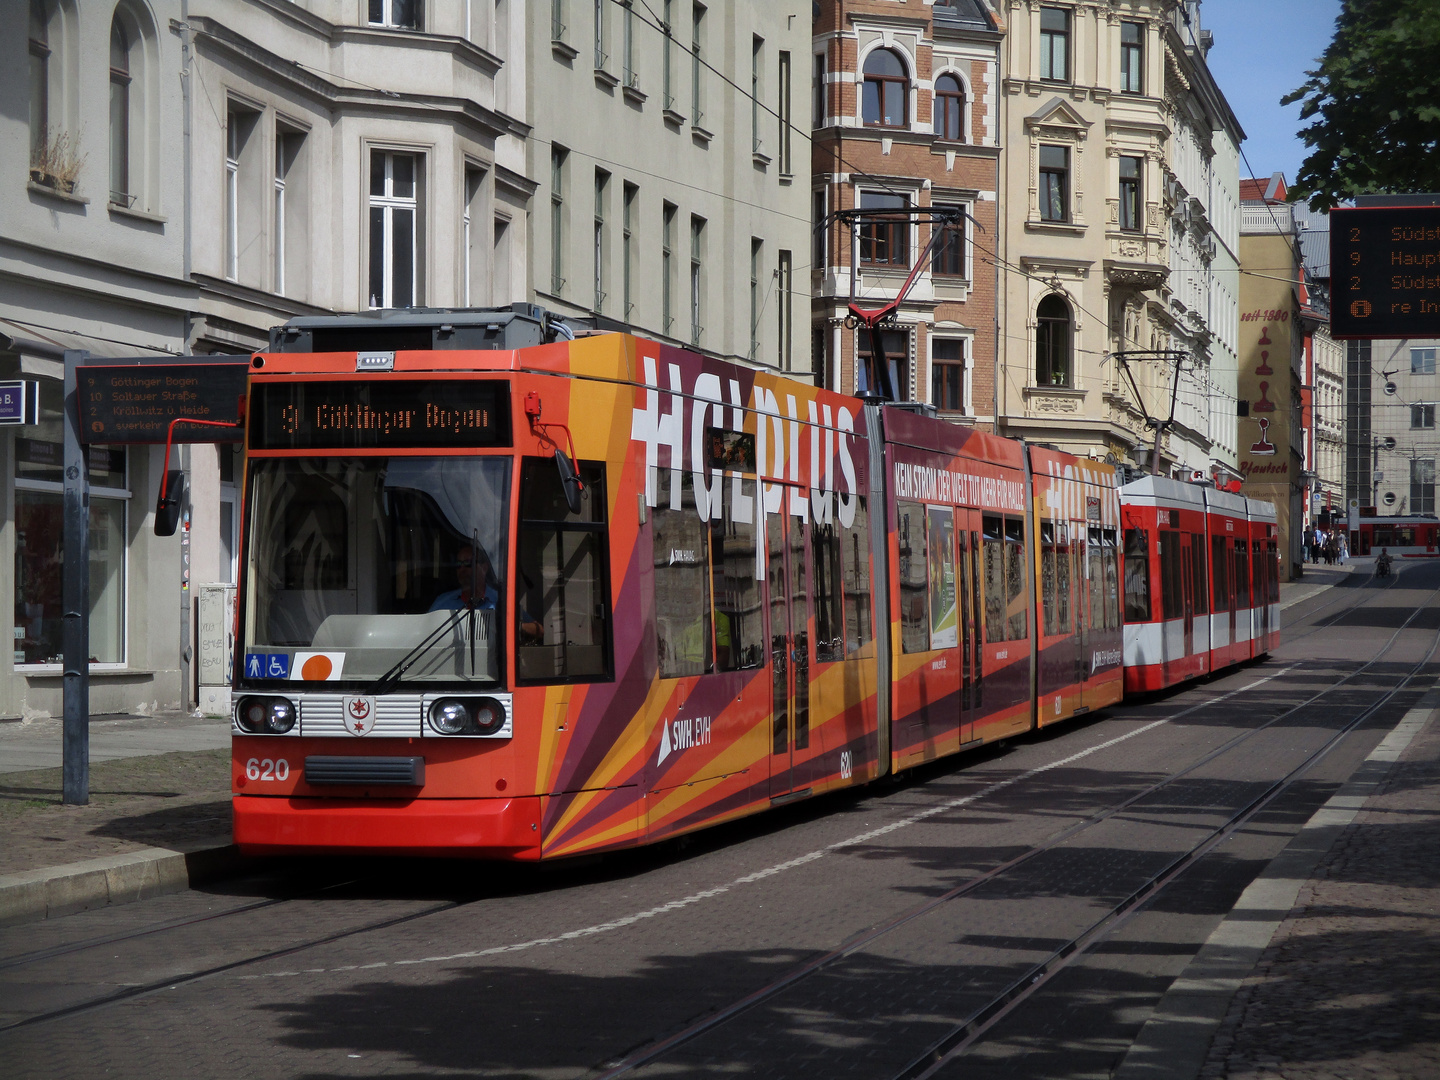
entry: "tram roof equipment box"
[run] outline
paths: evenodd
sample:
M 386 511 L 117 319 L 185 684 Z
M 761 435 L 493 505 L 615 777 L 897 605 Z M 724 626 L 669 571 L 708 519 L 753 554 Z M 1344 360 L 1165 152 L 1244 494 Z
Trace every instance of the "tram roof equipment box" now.
M 510 350 L 539 345 L 556 339 L 551 318 L 543 309 L 525 302 L 502 308 L 443 309 L 437 308 L 385 309 L 343 315 L 298 317 L 270 331 L 270 352 L 293 353 L 362 352 L 416 350 Z

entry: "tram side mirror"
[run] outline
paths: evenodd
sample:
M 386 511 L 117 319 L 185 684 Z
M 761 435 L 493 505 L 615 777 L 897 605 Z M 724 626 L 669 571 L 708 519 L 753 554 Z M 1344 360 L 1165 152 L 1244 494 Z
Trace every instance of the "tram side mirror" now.
M 565 497 L 570 513 L 577 515 L 581 512 L 581 499 L 582 485 L 575 465 L 565 453 L 557 449 L 555 453 L 555 457 Z
M 161 496 L 157 497 L 154 531 L 157 536 L 171 536 L 175 534 L 179 524 L 186 495 L 186 477 L 184 471 L 172 470 L 167 473 Z

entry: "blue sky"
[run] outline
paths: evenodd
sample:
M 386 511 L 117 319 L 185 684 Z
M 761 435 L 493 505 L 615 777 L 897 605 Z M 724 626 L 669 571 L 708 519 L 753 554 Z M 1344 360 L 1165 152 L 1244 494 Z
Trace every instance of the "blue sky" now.
M 1300 104 L 1281 108 L 1279 99 L 1300 86 L 1332 38 L 1341 0 L 1202 0 L 1201 25 L 1214 33 L 1214 46 L 1207 57 L 1211 71 L 1248 137 L 1242 146 L 1241 176 L 1266 177 L 1279 170 L 1292 183 L 1308 149 L 1298 137 Z

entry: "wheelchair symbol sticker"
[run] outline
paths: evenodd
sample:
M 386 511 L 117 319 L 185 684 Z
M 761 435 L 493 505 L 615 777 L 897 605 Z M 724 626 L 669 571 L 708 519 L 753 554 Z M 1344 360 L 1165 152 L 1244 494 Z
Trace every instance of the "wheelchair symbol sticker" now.
M 288 679 L 290 659 L 288 654 L 267 654 L 264 678 L 281 679 Z

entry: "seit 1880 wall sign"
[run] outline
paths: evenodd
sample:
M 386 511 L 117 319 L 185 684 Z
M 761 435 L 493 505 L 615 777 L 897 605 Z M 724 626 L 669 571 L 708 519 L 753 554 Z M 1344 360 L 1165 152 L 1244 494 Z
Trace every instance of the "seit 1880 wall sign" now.
M 1339 339 L 1394 339 L 1440 337 L 1440 206 L 1391 207 L 1338 208 L 1330 213 L 1332 306 L 1331 335 Z

